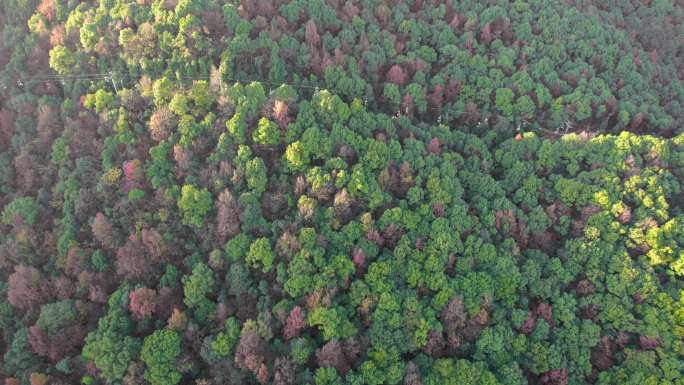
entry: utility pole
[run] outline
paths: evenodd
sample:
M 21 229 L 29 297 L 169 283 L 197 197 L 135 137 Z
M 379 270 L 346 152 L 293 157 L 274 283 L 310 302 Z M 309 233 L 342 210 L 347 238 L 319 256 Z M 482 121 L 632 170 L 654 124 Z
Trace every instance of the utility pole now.
M 118 90 L 117 87 L 116 82 L 113 76 L 113 73 L 114 72 L 110 71 L 108 76 L 111 81 L 116 93 L 118 94 Z

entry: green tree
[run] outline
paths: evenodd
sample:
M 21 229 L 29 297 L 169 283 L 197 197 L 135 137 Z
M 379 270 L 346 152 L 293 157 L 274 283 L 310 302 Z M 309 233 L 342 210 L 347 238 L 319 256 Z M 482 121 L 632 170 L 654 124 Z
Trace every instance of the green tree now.
M 184 185 L 181 190 L 181 195 L 178 201 L 178 206 L 182 213 L 183 217 L 183 224 L 190 225 L 199 228 L 203 226 L 206 214 L 209 212 L 212 206 L 212 200 L 211 193 L 205 188 L 199 188 L 192 185 Z
M 212 342 L 211 347 L 213 353 L 220 357 L 227 357 L 231 355 L 234 347 L 240 339 L 241 329 L 239 322 L 235 317 L 230 317 L 225 322 L 224 330 L 220 332 Z
M 305 149 L 303 144 L 299 141 L 295 141 L 287 146 L 284 156 L 286 160 L 288 165 L 294 170 L 299 170 L 308 164 L 309 160 L 309 156 Z
M 137 355 L 140 348 L 140 343 L 139 339 L 132 337 L 133 324 L 128 314 L 128 297 L 129 287 L 125 283 L 111 295 L 108 301 L 108 313 L 98 321 L 98 328 L 94 331 L 89 333 L 86 338 L 82 353 L 83 357 L 88 360 L 92 360 L 100 371 L 100 376 L 109 383 L 115 383 L 122 379 L 131 360 Z
M 77 62 L 77 55 L 73 52 L 67 48 L 62 45 L 58 45 L 51 50 L 49 54 L 49 64 L 51 68 L 61 75 L 66 75 L 71 74 L 79 70 L 76 68 Z
M 248 187 L 256 193 L 259 194 L 263 193 L 266 189 L 267 179 L 267 172 L 265 164 L 261 158 L 253 158 L 246 163 L 245 173 Z
M 270 242 L 267 238 L 257 238 L 250 246 L 245 258 L 247 264 L 255 268 L 259 268 L 264 272 L 270 271 L 273 266 L 275 255 L 272 250 Z
M 177 369 L 177 359 L 181 352 L 181 339 L 176 331 L 168 330 L 157 330 L 152 334 L 145 338 L 141 350 L 140 357 L 147 367 L 144 377 L 148 381 L 153 385 L 174 385 L 180 382 L 182 375 Z
M 204 322 L 210 313 L 214 311 L 215 304 L 206 297 L 214 292 L 215 282 L 213 271 L 205 264 L 200 262 L 195 265 L 192 270 L 192 274 L 188 276 L 184 276 L 182 280 L 184 296 L 184 302 L 189 308 L 193 309 L 196 319 L 201 322 Z
M 73 300 L 65 300 L 43 305 L 40 312 L 36 325 L 46 332 L 50 335 L 54 335 L 60 332 L 62 329 L 72 325 L 77 321 L 78 317 L 75 305 Z
M 95 108 L 96 112 L 98 113 L 102 112 L 106 109 L 110 108 L 113 104 L 115 99 L 113 94 L 103 89 L 98 89 L 95 93 L 87 95 L 84 104 L 88 108 Z
M 310 341 L 305 338 L 295 338 L 290 343 L 290 354 L 292 358 L 296 363 L 300 364 L 304 364 L 307 362 L 313 351 Z
M 13 376 L 22 377 L 27 371 L 40 363 L 38 357 L 34 354 L 31 346 L 28 340 L 28 328 L 21 328 L 16 331 L 12 338 L 11 344 L 4 355 L 3 360 L 4 365 L 3 372 L 8 376 Z
M 209 86 L 208 82 L 204 80 L 200 80 L 195 82 L 189 92 L 188 96 L 192 102 L 194 106 L 193 114 L 200 115 L 206 113 L 214 102 L 214 97 Z
M 500 88 L 496 90 L 496 100 L 495 98 L 497 108 L 501 112 L 503 116 L 508 118 L 512 117 L 513 113 L 513 104 L 514 94 L 512 90 L 508 88 Z
M 172 165 L 168 157 L 171 146 L 169 142 L 163 141 L 149 150 L 150 158 L 146 168 L 146 174 L 153 188 L 157 189 L 161 187 L 170 187 L 174 180 L 172 169 Z
M 311 326 L 319 326 L 323 334 L 324 340 L 339 339 L 345 339 L 354 335 L 357 331 L 355 327 L 346 317 L 346 311 L 341 308 L 330 308 L 318 307 L 309 312 L 308 321 Z
M 226 243 L 225 250 L 228 260 L 232 263 L 239 262 L 247 253 L 251 244 L 250 237 L 244 233 L 240 233 Z
M 31 226 L 34 224 L 38 213 L 39 207 L 33 198 L 29 197 L 20 197 L 14 199 L 4 207 L 2 214 L 2 220 L 4 224 L 11 225 L 20 225 L 24 224 Z
M 152 91 L 155 103 L 157 106 L 161 106 L 169 102 L 174 95 L 173 91 L 174 87 L 173 82 L 166 77 L 162 77 L 156 80 L 155 80 L 152 87 Z
M 257 128 L 253 131 L 252 136 L 254 142 L 259 144 L 266 145 L 274 146 L 280 143 L 280 132 L 278 126 L 273 122 L 266 118 L 261 118 L 258 123 Z
M 481 362 L 473 363 L 466 360 L 459 360 L 455 361 L 452 359 L 437 359 L 434 363 L 429 371 L 424 383 L 428 385 L 494 385 L 498 383 L 494 374 L 488 371 L 485 363 Z

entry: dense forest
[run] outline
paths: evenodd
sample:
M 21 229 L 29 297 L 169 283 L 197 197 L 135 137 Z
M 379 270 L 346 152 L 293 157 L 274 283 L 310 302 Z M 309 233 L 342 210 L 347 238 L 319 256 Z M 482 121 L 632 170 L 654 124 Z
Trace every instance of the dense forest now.
M 680 0 L 444 0 L 1 0 L 0 5 L 0 380 L 6 385 L 345 385 L 610 385 L 684 385 L 684 3 Z

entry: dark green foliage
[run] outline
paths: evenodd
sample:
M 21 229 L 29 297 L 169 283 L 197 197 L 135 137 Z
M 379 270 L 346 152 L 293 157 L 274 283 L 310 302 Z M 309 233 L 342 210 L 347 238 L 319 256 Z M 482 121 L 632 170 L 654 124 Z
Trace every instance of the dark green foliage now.
M 231 317 L 225 321 L 225 329 L 218 334 L 216 336 L 211 345 L 211 348 L 214 354 L 220 357 L 227 357 L 231 355 L 234 347 L 238 342 L 241 330 L 237 318 Z
M 33 352 L 28 340 L 28 328 L 22 328 L 15 332 L 10 345 L 4 355 L 3 359 L 4 365 L 3 372 L 8 376 L 12 376 L 16 375 L 21 377 L 29 369 L 40 363 L 38 358 Z
M 213 273 L 209 267 L 203 263 L 197 263 L 192 270 L 192 274 L 188 276 L 184 276 L 182 280 L 184 297 L 184 302 L 189 308 L 193 309 L 196 319 L 201 322 L 205 321 L 209 314 L 213 311 L 215 304 L 210 300 L 206 296 L 211 294 L 214 290 L 215 283 Z
M 24 224 L 31 227 L 35 222 L 39 207 L 32 197 L 23 197 L 15 199 L 4 207 L 2 214 L 3 223 L 9 225 L 16 225 L 20 226 Z
M 261 269 L 264 272 L 268 272 L 272 267 L 274 262 L 275 256 L 271 248 L 270 241 L 266 238 L 260 238 L 252 242 L 244 260 L 252 267 Z
M 140 348 L 140 343 L 139 339 L 132 337 L 133 323 L 128 314 L 128 296 L 129 290 L 127 285 L 123 285 L 110 296 L 108 303 L 108 312 L 99 320 L 97 329 L 88 334 L 82 353 L 85 358 L 93 361 L 99 370 L 102 378 L 109 383 L 120 381 L 123 377 L 130 361 L 137 355 Z
M 181 211 L 183 215 L 183 223 L 199 228 L 203 226 L 205 215 L 208 213 L 212 206 L 212 200 L 211 193 L 205 188 L 201 188 L 191 185 L 184 185 L 181 190 L 181 194 L 178 203 L 178 207 Z
M 169 330 L 157 330 L 152 334 L 148 336 L 144 340 L 140 354 L 140 358 L 145 364 L 147 368 L 145 372 L 145 379 L 153 385 L 174 385 L 180 382 L 182 375 L 177 369 L 177 365 L 176 360 L 181 353 L 181 338 L 175 331 Z

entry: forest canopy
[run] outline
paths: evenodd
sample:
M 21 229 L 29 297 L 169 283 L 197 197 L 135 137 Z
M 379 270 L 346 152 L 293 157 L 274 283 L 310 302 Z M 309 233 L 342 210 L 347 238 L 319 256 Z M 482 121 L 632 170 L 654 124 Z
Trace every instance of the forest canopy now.
M 684 7 L 673 0 L 576 1 L 136 0 L 8 0 L 0 2 L 0 379 L 6 385 L 173 385 L 177 384 L 372 385 L 502 384 L 507 385 L 684 385 Z

